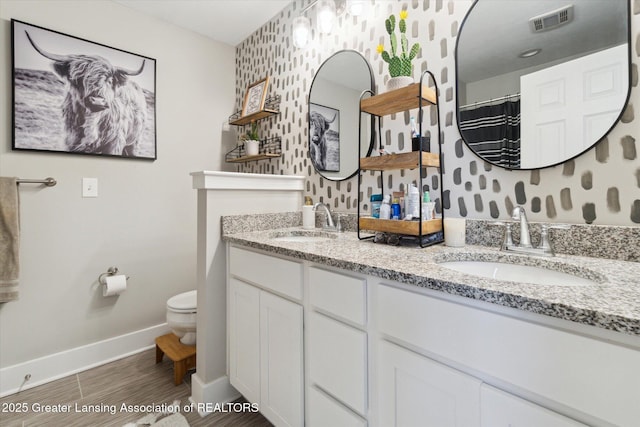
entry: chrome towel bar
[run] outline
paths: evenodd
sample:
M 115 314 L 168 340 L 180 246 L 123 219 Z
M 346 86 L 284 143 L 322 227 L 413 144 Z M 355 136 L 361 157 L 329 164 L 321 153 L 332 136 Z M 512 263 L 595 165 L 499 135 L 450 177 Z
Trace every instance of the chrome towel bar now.
M 31 184 L 43 184 L 48 187 L 56 186 L 57 182 L 54 178 L 50 177 L 43 179 L 17 179 L 17 184 L 24 184 L 22 183 Z

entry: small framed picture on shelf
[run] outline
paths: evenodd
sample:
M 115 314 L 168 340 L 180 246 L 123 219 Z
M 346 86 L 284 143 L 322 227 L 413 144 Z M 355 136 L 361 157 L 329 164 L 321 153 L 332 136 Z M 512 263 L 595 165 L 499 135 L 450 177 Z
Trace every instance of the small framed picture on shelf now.
M 246 116 L 261 111 L 264 107 L 267 91 L 269 80 L 268 76 L 263 79 L 250 85 L 249 86 L 245 95 L 242 112 L 242 116 Z

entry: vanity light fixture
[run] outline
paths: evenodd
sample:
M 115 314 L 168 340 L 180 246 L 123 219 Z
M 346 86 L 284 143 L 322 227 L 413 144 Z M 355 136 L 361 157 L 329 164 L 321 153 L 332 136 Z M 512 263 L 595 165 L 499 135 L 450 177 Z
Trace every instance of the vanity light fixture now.
M 307 44 L 310 38 L 311 34 L 311 24 L 309 18 L 301 15 L 294 19 L 293 24 L 292 37 L 294 46 L 298 48 L 304 48 Z
M 298 48 L 304 48 L 310 40 L 312 35 L 311 20 L 305 16 L 306 12 L 315 7 L 317 8 L 316 17 L 317 28 L 319 33 L 330 34 L 337 16 L 345 12 L 353 16 L 359 16 L 366 13 L 370 0 L 314 0 L 301 10 L 300 15 L 293 20 L 292 27 L 292 38 L 294 46 Z
M 336 16 L 336 6 L 334 0 L 318 0 L 317 5 L 317 20 L 318 30 L 322 33 L 328 34 L 331 33 Z
M 534 56 L 540 53 L 542 49 L 538 48 L 533 48 L 535 49 L 531 49 L 521 52 L 518 56 L 518 57 L 523 58 L 529 58 Z

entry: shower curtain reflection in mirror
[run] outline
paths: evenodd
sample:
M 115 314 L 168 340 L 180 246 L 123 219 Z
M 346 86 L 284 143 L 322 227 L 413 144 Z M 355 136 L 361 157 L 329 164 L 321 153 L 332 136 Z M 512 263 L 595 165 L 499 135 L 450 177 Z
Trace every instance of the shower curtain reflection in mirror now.
M 460 121 L 459 126 L 467 143 L 476 153 L 486 160 L 498 165 L 509 168 L 519 168 L 521 147 L 520 132 L 520 102 L 519 95 L 512 95 L 502 98 L 506 100 L 498 103 L 494 101 L 471 104 L 460 108 Z

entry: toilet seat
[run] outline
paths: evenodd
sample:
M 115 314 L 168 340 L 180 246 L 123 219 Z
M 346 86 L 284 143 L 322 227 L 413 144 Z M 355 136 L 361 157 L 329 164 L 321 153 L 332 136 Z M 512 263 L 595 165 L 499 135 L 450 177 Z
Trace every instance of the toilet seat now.
M 167 301 L 167 309 L 173 312 L 180 313 L 197 313 L 197 290 L 193 290 L 176 295 L 171 298 Z

